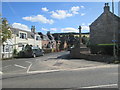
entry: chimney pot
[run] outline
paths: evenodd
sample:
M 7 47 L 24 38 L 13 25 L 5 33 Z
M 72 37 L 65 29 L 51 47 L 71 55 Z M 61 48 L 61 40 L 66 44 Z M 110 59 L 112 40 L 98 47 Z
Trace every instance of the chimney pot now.
M 109 3 L 105 3 L 104 10 L 104 12 L 106 12 L 110 11 Z
M 35 33 L 35 26 L 31 26 L 31 32 Z

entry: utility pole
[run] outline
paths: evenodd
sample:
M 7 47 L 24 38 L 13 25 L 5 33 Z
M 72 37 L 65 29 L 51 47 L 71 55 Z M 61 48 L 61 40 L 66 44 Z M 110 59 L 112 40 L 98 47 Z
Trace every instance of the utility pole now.
M 113 27 L 112 25 L 113 29 L 113 52 L 114 60 L 118 59 L 117 58 L 116 51 L 116 37 L 115 33 L 116 33 L 114 22 L 114 0 L 112 0 L 112 8 L 113 18 L 112 16 L 113 20 Z

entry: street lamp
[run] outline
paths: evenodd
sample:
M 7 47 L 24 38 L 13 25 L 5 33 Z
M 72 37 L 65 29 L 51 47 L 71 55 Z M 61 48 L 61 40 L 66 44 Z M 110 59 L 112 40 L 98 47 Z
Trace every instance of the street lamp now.
M 79 47 L 80 49 L 81 39 L 81 26 L 79 26 L 78 30 L 79 28 Z

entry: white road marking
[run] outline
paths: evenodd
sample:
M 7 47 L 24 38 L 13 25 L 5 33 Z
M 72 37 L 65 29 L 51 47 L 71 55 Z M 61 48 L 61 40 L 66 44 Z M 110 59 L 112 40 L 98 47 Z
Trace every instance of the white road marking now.
M 29 73 L 29 71 L 32 65 L 32 62 L 27 61 L 26 62 L 31 64 L 28 66 L 27 73 Z
M 119 84 L 109 84 L 107 85 L 100 85 L 94 86 L 82 87 L 80 88 L 99 88 L 112 86 L 117 86 Z
M 33 62 L 26 61 L 26 62 L 31 64 Z
M 8 65 L 0 68 L 1 69 L 6 68 L 10 66 L 11 66 L 13 65 Z
M 17 64 L 14 64 L 14 66 L 22 68 L 25 68 L 23 69 L 28 68 Z
M 51 72 L 60 71 L 58 70 L 46 70 L 42 71 L 31 71 L 27 73 L 30 73 L 34 74 L 37 73 L 44 73 Z

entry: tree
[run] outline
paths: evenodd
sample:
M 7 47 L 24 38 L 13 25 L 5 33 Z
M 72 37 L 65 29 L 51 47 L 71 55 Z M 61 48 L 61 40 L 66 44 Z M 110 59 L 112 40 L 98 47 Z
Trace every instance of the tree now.
M 2 20 L 2 36 L 1 34 L 2 39 L 2 43 L 6 41 L 6 40 L 11 38 L 12 34 L 12 33 L 9 29 L 10 27 L 6 18 L 1 18 Z

